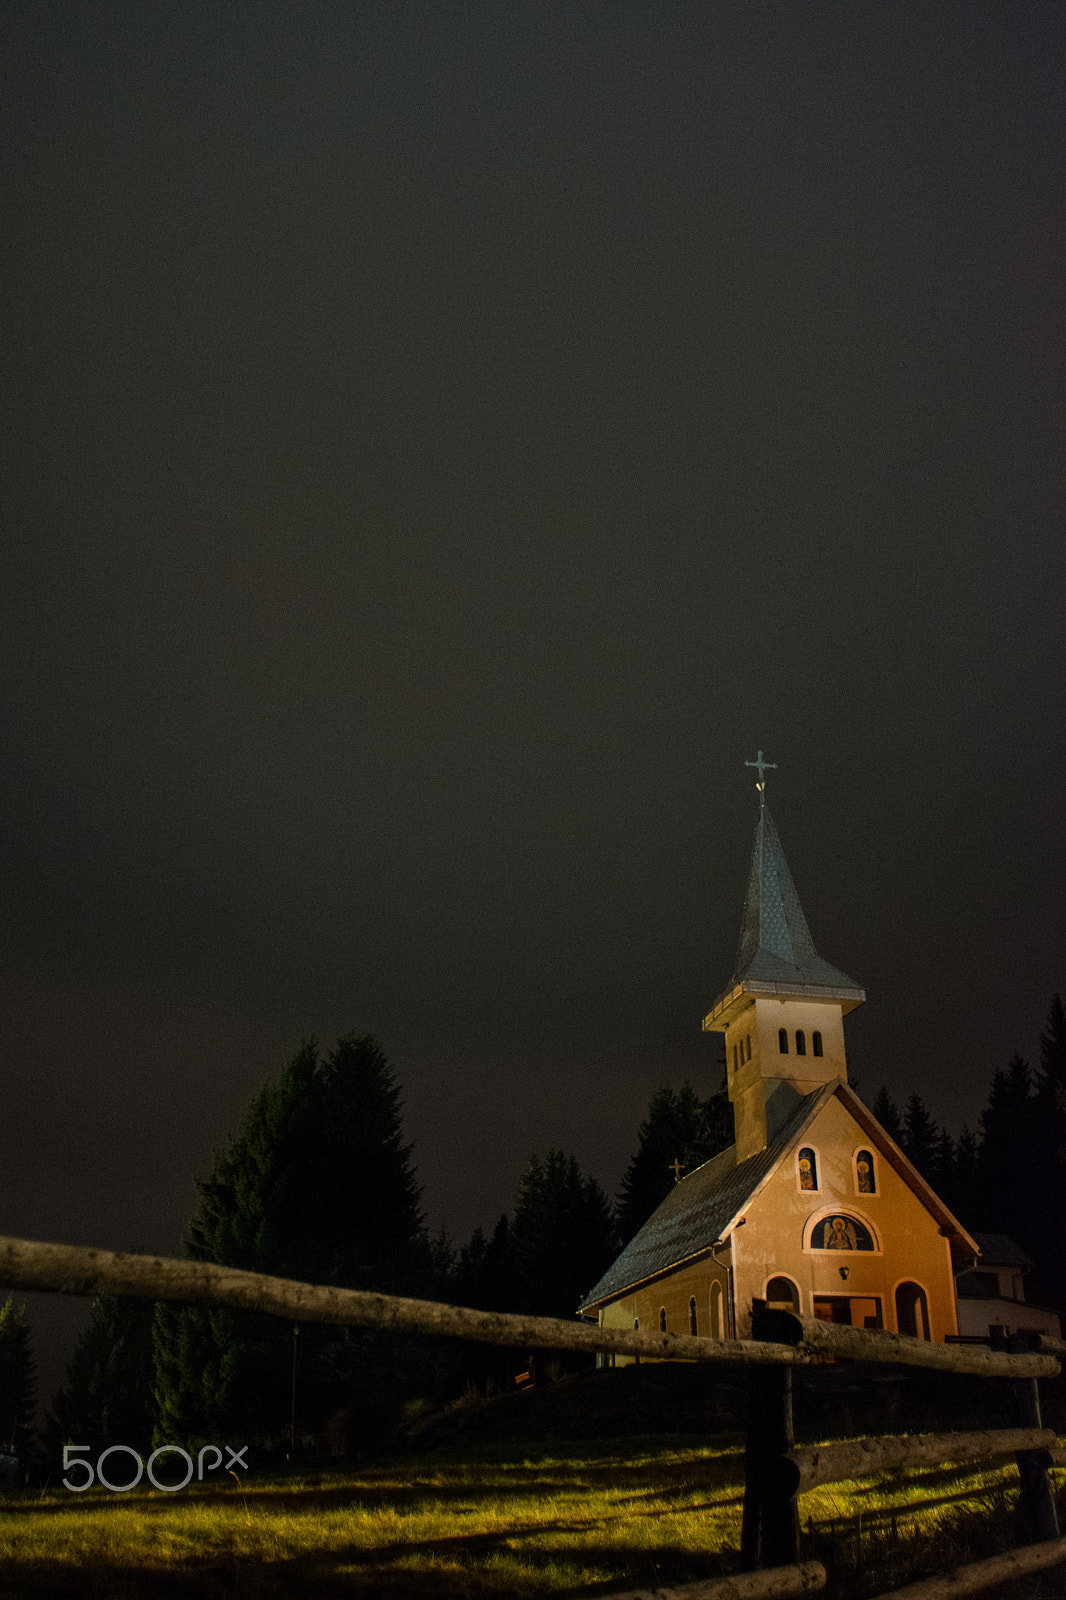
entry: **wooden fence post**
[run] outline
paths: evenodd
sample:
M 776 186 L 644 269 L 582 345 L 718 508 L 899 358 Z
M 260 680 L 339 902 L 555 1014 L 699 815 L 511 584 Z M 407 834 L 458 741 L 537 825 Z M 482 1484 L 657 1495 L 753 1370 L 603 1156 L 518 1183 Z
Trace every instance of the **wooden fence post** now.
M 794 1442 L 793 1432 L 791 1366 L 771 1368 L 753 1367 L 749 1392 L 749 1419 L 745 1458 L 745 1487 L 741 1542 L 741 1569 L 750 1571 L 759 1566 L 787 1566 L 799 1560 L 799 1522 L 796 1496 L 800 1469 L 790 1457 Z M 752 1337 L 757 1340 L 773 1340 L 779 1336 L 774 1313 L 768 1310 L 765 1300 L 752 1301 Z
M 1060 1533 L 1056 1508 L 1048 1470 L 1052 1463 L 1050 1452 L 1045 1449 L 1017 1451 L 1016 1457 L 1021 1485 L 1021 1501 L 1028 1526 L 1029 1543 L 1037 1543 L 1058 1538 Z M 1042 1426 L 1037 1379 L 1016 1379 L 1012 1384 L 1015 1410 L 1019 1426 L 1038 1429 Z M 1008 1346 L 1011 1353 L 1027 1353 L 1032 1347 L 1029 1333 L 1017 1333 L 1009 1336 Z

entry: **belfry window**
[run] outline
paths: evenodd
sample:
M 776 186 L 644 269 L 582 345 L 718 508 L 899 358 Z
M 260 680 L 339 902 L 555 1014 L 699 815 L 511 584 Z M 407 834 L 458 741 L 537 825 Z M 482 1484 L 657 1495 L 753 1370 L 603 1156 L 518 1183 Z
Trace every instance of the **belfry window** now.
M 779 1029 L 779 1050 L 781 1054 L 789 1054 L 788 1034 L 785 1028 Z
M 822 1036 L 820 1031 L 814 1031 L 812 1035 L 812 1052 L 814 1056 L 819 1058 L 823 1056 L 823 1049 Z
M 806 1038 L 804 1030 L 797 1030 L 796 1037 L 796 1055 L 801 1056 L 806 1056 Z

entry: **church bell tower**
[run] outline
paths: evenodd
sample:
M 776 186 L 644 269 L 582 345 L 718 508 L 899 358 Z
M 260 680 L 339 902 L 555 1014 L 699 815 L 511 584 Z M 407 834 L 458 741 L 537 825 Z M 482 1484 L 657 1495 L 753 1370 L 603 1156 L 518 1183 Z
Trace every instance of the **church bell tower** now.
M 776 765 L 764 762 L 760 750 L 756 761 L 745 764 L 757 768 L 760 807 L 734 974 L 703 1023 L 703 1030 L 725 1034 L 728 1094 L 733 1106 L 737 1164 L 765 1148 L 803 1096 L 836 1079 L 848 1081 L 842 1018 L 866 999 L 864 989 L 817 954 L 765 798 L 765 773 Z

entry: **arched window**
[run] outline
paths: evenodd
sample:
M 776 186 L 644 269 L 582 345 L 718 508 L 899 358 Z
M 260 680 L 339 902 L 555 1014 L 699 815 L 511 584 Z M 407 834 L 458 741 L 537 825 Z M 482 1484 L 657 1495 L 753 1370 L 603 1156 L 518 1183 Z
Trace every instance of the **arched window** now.
M 821 1058 L 823 1054 L 822 1032 L 815 1030 L 812 1035 L 812 1052 L 815 1057 Z
M 861 1149 L 856 1153 L 855 1162 L 855 1172 L 856 1192 L 860 1194 L 873 1194 L 877 1192 L 875 1167 L 872 1153 L 866 1149 Z
M 815 1151 L 810 1147 L 804 1147 L 799 1150 L 797 1159 L 798 1169 L 799 1188 L 803 1191 L 817 1191 L 819 1187 L 817 1161 Z
M 640 1324 L 639 1322 L 639 1318 L 634 1318 L 633 1327 L 634 1331 L 639 1331 Z M 641 1359 L 638 1353 L 634 1358 L 634 1364 L 639 1365 Z
M 927 1340 L 931 1340 L 927 1298 L 924 1290 L 915 1282 L 903 1282 L 895 1289 L 895 1303 L 897 1331 L 902 1334 Z
M 714 1338 L 724 1338 L 723 1319 L 723 1297 L 721 1283 L 715 1282 L 711 1285 L 710 1300 L 710 1336 Z
M 806 1056 L 806 1038 L 803 1030 L 797 1030 L 796 1037 L 796 1055 L 801 1056 Z
M 697 1303 L 695 1297 L 691 1297 L 689 1304 L 689 1312 L 690 1334 L 694 1336 L 698 1335 L 697 1310 Z
M 781 1054 L 789 1054 L 788 1033 L 784 1027 L 779 1030 L 779 1050 Z
M 660 1308 L 659 1317 L 659 1328 L 660 1332 L 667 1332 L 667 1320 L 665 1307 Z
M 782 1276 L 777 1276 L 769 1280 L 766 1289 L 766 1298 L 768 1306 L 774 1309 L 786 1309 L 798 1314 L 799 1310 L 799 1291 L 789 1278 Z
M 746 1052 L 746 1060 L 750 1061 L 752 1056 L 751 1035 L 750 1034 L 746 1036 L 745 1046 Z

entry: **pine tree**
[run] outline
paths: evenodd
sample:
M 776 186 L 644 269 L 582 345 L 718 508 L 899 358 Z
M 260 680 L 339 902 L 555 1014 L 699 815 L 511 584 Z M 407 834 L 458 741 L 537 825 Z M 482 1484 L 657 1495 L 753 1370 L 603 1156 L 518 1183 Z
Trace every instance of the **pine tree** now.
M 460 1250 L 453 1282 L 453 1290 L 456 1302 L 476 1309 L 498 1311 L 514 1310 L 517 1303 L 517 1282 L 514 1240 L 508 1215 L 501 1215 L 488 1239 L 480 1227 L 476 1227 L 468 1244 Z M 459 1361 L 455 1384 L 456 1392 L 472 1387 L 492 1393 L 509 1389 L 514 1375 L 519 1367 L 519 1358 L 509 1348 L 464 1342 L 458 1349 Z
M 1035 1077 L 1029 1152 L 1023 1193 L 1028 1206 L 1029 1243 L 1025 1246 L 1034 1259 L 1034 1268 L 1027 1286 L 1028 1293 L 1066 1311 L 1066 1254 L 1062 1242 L 1062 1219 L 1066 1212 L 1066 1015 L 1060 995 L 1053 996 L 1041 1045 L 1041 1061 Z
M 898 1108 L 885 1087 L 881 1086 L 872 1108 L 874 1116 L 882 1127 L 897 1144 L 902 1145 L 904 1135 L 903 1124 Z
M 974 1132 L 965 1125 L 956 1144 L 955 1163 L 952 1189 L 943 1197 L 951 1210 L 965 1226 L 975 1226 L 979 1208 L 978 1169 L 978 1142 Z
M 902 1149 L 927 1182 L 932 1182 L 935 1174 L 938 1152 L 940 1145 L 940 1129 L 929 1113 L 919 1095 L 915 1092 L 909 1097 L 903 1121 L 902 1137 L 900 1141 Z
M 126 1444 L 145 1453 L 151 1446 L 153 1418 L 153 1304 L 147 1301 L 101 1297 L 93 1302 L 90 1322 L 73 1351 L 63 1385 L 54 1397 L 44 1430 L 49 1458 L 60 1458 L 63 1443 L 89 1444 L 97 1451 L 113 1444 Z
M 0 1308 L 0 1452 L 18 1454 L 24 1461 L 32 1452 L 34 1419 L 37 1394 L 36 1364 L 32 1353 L 29 1320 L 25 1306 L 9 1297 Z
M 534 1154 L 520 1182 L 512 1223 L 516 1280 L 516 1310 L 549 1317 L 572 1318 L 582 1297 L 590 1290 L 614 1257 L 616 1242 L 609 1200 L 595 1179 L 583 1177 L 574 1156 L 552 1149 L 542 1163 Z
M 982 1138 L 978 1157 L 980 1212 L 974 1224 L 984 1230 L 1008 1234 L 1025 1249 L 1031 1250 L 1034 1148 L 1037 1125 L 1029 1064 L 1018 1054 L 1009 1062 L 1007 1070 L 997 1069 L 993 1075 L 988 1104 L 980 1118 Z
M 514 1240 L 508 1215 L 500 1216 L 488 1240 L 480 1227 L 476 1227 L 468 1244 L 460 1251 L 454 1281 L 458 1303 L 479 1309 L 500 1311 L 514 1309 L 517 1298 Z
M 1041 1039 L 1041 1062 L 1035 1086 L 1036 1096 L 1042 1110 L 1062 1111 L 1061 1102 L 1066 1092 L 1066 1012 L 1060 995 L 1056 993 L 1052 999 L 1044 1034 Z
M 616 1208 L 619 1236 L 624 1244 L 631 1239 L 670 1191 L 675 1180 L 672 1164 L 678 1160 L 689 1173 L 733 1143 L 732 1115 L 725 1087 L 702 1102 L 687 1081 L 678 1091 L 666 1086 L 656 1091 L 638 1131 L 638 1148 L 631 1160 L 622 1181 Z
M 928 1180 L 936 1193 L 950 1206 L 948 1195 L 954 1193 L 956 1165 L 956 1144 L 946 1129 L 939 1129 L 937 1133 Z
M 325 1059 L 312 1040 L 299 1049 L 279 1076 L 254 1098 L 234 1143 L 216 1155 L 211 1177 L 199 1184 L 200 1206 L 184 1244 L 187 1257 L 308 1281 L 400 1293 L 424 1292 L 432 1280 L 432 1252 L 422 1225 L 419 1189 L 403 1139 L 399 1090 L 387 1062 L 372 1037 L 342 1039 Z M 291 1327 L 272 1318 L 215 1309 L 159 1305 L 155 1318 L 157 1436 L 171 1443 L 230 1440 L 280 1448 L 289 1432 L 293 1352 Z M 331 1415 L 361 1407 L 366 1429 L 379 1427 L 418 1364 L 418 1344 L 376 1334 L 311 1325 L 300 1332 L 297 1405 L 304 1428 L 320 1429 Z

